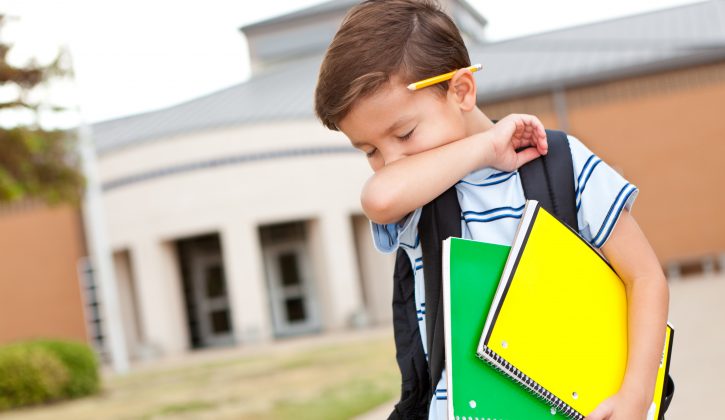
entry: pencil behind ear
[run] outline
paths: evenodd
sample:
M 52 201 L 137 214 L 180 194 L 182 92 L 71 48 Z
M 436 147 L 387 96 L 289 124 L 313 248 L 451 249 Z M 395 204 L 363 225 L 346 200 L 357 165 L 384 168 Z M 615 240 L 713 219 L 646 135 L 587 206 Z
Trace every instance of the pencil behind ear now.
M 477 89 L 475 80 L 471 71 L 467 68 L 462 68 L 456 72 L 449 82 L 448 95 L 453 95 L 453 99 L 458 103 L 463 111 L 470 111 L 476 107 L 476 95 Z

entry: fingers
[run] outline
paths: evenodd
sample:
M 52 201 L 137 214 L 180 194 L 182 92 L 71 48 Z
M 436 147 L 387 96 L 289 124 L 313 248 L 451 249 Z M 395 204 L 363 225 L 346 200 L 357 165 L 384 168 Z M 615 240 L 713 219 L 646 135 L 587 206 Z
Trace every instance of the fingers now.
M 525 114 L 512 114 L 506 118 L 512 119 L 515 126 L 514 132 L 512 136 L 512 142 L 515 148 L 530 146 L 534 146 L 540 155 L 548 154 L 548 144 L 544 127 L 540 120 L 536 116 Z
M 611 399 L 607 399 L 602 403 L 594 410 L 587 416 L 586 415 L 585 420 L 603 420 L 607 419 L 612 415 L 613 409 L 613 405 Z
M 524 119 L 520 118 L 514 120 L 515 128 L 513 135 L 514 140 L 515 139 L 521 139 L 525 134 L 526 127 L 526 123 Z
M 541 155 L 536 148 L 530 147 L 522 150 L 516 154 L 517 158 L 517 167 L 516 169 L 537 158 Z
M 531 115 L 531 122 L 534 140 L 534 144 L 541 155 L 548 153 L 548 144 L 545 130 L 543 125 L 537 117 Z

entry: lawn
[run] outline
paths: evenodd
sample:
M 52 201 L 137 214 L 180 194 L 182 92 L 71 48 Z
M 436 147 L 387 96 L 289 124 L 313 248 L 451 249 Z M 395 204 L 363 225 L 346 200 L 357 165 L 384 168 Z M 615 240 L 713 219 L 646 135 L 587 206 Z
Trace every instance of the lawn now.
M 171 368 L 146 369 L 123 376 L 107 378 L 99 395 L 83 399 L 6 413 L 0 417 L 22 419 L 201 419 L 346 419 L 363 413 L 396 397 L 399 391 L 399 375 L 395 362 L 392 337 L 377 337 L 309 346 L 302 349 L 286 351 L 272 351 L 268 354 L 239 357 L 227 357 L 205 362 L 190 362 Z

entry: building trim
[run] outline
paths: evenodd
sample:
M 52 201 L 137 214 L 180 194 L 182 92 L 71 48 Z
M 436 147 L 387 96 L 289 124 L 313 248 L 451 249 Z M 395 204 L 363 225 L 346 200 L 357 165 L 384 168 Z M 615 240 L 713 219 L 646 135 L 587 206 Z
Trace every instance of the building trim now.
M 497 91 L 481 89 L 477 95 L 477 103 L 482 104 L 498 103 L 503 101 L 523 98 L 545 94 L 556 89 L 570 90 L 635 78 L 651 76 L 660 73 L 668 73 L 685 70 L 695 67 L 721 64 L 725 59 L 725 47 L 703 49 L 702 53 L 646 63 L 637 63 L 630 66 L 621 66 L 613 69 L 549 79 L 536 83 L 524 84 L 518 87 L 506 86 Z M 480 54 L 470 54 L 476 57 Z M 486 54 L 484 49 L 481 54 Z
M 222 167 L 284 158 L 334 154 L 341 154 L 360 153 L 355 149 L 348 146 L 328 146 L 323 147 L 297 148 L 236 155 L 179 164 L 146 171 L 113 179 L 102 184 L 102 190 L 106 193 L 123 187 L 177 174 Z

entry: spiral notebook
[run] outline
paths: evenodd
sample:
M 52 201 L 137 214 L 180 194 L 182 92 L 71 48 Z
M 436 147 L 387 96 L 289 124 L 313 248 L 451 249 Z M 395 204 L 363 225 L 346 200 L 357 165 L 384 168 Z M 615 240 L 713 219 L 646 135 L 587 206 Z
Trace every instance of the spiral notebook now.
M 564 419 L 563 415 L 552 413 L 549 405 L 533 395 L 477 357 L 476 350 L 479 337 L 511 247 L 457 238 L 449 238 L 443 242 L 443 297 L 448 405 L 448 419 L 493 419 L 526 420 Z
M 627 299 L 623 283 L 604 258 L 581 237 L 542 208 L 537 201 L 528 201 L 481 335 L 477 351 L 479 356 L 546 401 L 559 412 L 576 419 L 582 419 L 604 400 L 618 391 L 625 372 L 627 357 Z M 669 368 L 673 331 L 668 324 L 661 366 L 650 418 L 659 419 L 664 379 Z

